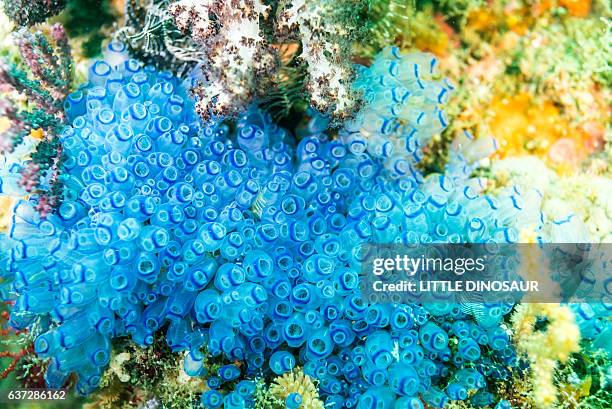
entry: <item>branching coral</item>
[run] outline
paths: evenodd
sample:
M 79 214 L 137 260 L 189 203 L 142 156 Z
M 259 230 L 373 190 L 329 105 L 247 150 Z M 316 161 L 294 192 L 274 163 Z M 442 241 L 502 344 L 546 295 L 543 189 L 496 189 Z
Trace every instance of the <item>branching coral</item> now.
M 4 64 L 1 71 L 3 83 L 9 86 L 14 90 L 27 96 L 29 100 L 37 109 L 33 112 L 24 111 L 16 112 L 7 105 L 4 110 L 11 110 L 3 114 L 14 121 L 9 132 L 14 142 L 5 141 L 3 150 L 12 151 L 12 145 L 21 142 L 26 132 L 33 129 L 56 126 L 63 115 L 62 110 L 62 102 L 69 90 L 71 74 L 71 66 L 70 49 L 64 29 L 61 25 L 55 25 L 50 28 L 49 36 L 39 31 L 32 33 L 25 31 L 20 32 L 17 39 L 22 59 L 28 70 L 9 62 Z
M 3 0 L 4 10 L 7 16 L 19 26 L 31 26 L 35 24 L 43 22 L 48 18 L 57 14 L 65 7 L 66 0 L 38 0 L 34 1 L 12 0 Z
M 204 117 L 223 115 L 235 115 L 246 107 L 256 94 L 255 90 L 261 80 L 275 71 L 277 64 L 274 51 L 267 39 L 261 25 L 270 15 L 271 9 L 260 0 L 241 0 L 236 4 L 226 1 L 201 1 L 183 0 L 172 4 L 169 10 L 175 17 L 178 28 L 191 34 L 206 56 L 206 64 L 204 68 L 205 84 L 194 89 L 199 99 L 196 109 Z
M 82 45 L 85 56 L 90 57 L 98 53 L 103 36 L 116 16 L 108 0 L 39 0 L 26 2 L 21 0 L 2 0 L 3 8 L 8 17 L 19 27 L 29 27 L 50 20 L 54 22 L 61 22 L 74 40 L 77 36 Z
M 352 68 L 350 64 L 350 53 L 352 41 L 357 33 L 358 21 L 354 10 L 360 6 L 351 1 L 335 2 L 324 0 L 306 2 L 301 0 L 275 3 L 273 7 L 258 0 L 247 0 L 236 2 L 194 2 L 190 0 L 182 0 L 170 5 L 169 11 L 175 16 L 177 26 L 182 30 L 190 33 L 205 55 L 204 74 L 205 82 L 193 90 L 199 98 L 197 109 L 204 118 L 217 115 L 235 116 L 246 108 L 255 97 L 263 96 L 268 90 L 270 76 L 278 70 L 279 60 L 274 44 L 298 41 L 302 48 L 301 58 L 308 73 L 306 88 L 309 92 L 311 104 L 322 111 L 342 118 L 351 112 L 355 99 L 351 91 Z
M 25 95 L 28 99 L 28 105 L 24 107 L 10 94 L 5 95 L 0 102 L 0 115 L 10 119 L 10 128 L 1 134 L 0 151 L 12 152 L 15 146 L 21 144 L 28 135 L 38 134 L 41 139 L 31 157 L 22 170 L 22 184 L 27 192 L 39 194 L 38 208 L 44 215 L 58 203 L 59 188 L 58 183 L 58 174 L 61 157 L 61 148 L 55 135 L 63 125 L 64 116 L 62 103 L 69 91 L 72 77 L 72 61 L 67 36 L 62 26 L 57 24 L 49 28 L 49 33 L 20 31 L 17 40 L 24 65 L 19 65 L 12 62 L 4 62 L 0 68 L 0 79 L 15 92 Z
M 277 28 L 281 38 L 285 40 L 290 39 L 300 41 L 302 46 L 300 58 L 304 61 L 308 75 L 305 87 L 310 95 L 310 104 L 320 111 L 341 118 L 351 113 L 358 98 L 353 93 L 351 89 L 353 70 L 351 63 L 351 48 L 359 22 L 357 15 L 361 3 L 349 0 L 338 1 L 320 0 L 314 1 L 292 0 L 285 3 L 281 2 L 283 6 L 278 15 Z

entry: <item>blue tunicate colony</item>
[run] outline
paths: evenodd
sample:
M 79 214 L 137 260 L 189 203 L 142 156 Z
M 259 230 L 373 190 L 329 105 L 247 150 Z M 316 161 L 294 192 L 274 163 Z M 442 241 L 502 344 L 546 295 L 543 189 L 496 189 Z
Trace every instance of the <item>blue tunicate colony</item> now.
M 407 176 L 419 181 L 422 174 L 414 167 L 422 158 L 422 149 L 434 135 L 442 131 L 446 126 L 446 120 L 443 108 L 453 87 L 448 81 L 439 77 L 436 68 L 437 60 L 429 54 L 417 52 L 402 56 L 396 47 L 388 47 L 378 54 L 370 67 L 359 66 L 357 78 L 354 85 L 355 89 L 362 93 L 365 106 L 354 117 L 347 121 L 340 134 L 340 140 L 355 154 L 366 151 L 371 158 L 379 161 L 386 169 L 385 176 L 389 178 L 396 178 Z
M 231 127 L 219 120 L 201 124 L 194 114 L 193 105 L 179 80 L 121 55 L 119 45 L 113 43 L 107 59 L 91 66 L 88 82 L 66 100 L 65 111 L 71 125 L 60 135 L 64 151 L 64 201 L 55 213 L 42 220 L 29 201 L 17 204 L 10 234 L 13 245 L 3 276 L 8 279 L 4 291 L 16 300 L 11 324 L 22 329 L 36 322 L 43 330 L 34 342 L 37 355 L 51 359 L 46 376 L 49 387 L 61 387 L 72 372 L 78 376 L 78 390 L 86 395 L 97 387 L 110 356 L 112 338 L 128 335 L 140 345 L 151 345 L 157 330 L 164 329 L 168 345 L 175 351 L 188 351 L 184 365 L 189 376 L 205 376 L 210 390 L 201 396 L 204 407 L 246 408 L 253 401 L 254 381 L 241 380 L 230 394 L 224 386 L 241 378 L 285 373 L 298 366 L 319 381 L 319 392 L 328 408 L 423 408 L 422 401 L 436 408 L 451 400 L 489 401 L 493 397 L 487 390 L 488 379 L 506 379 L 517 359 L 501 321 L 512 305 L 482 305 L 477 318 L 457 304 L 429 305 L 369 304 L 358 292 L 360 247 L 364 243 L 515 242 L 517 227 L 540 224 L 540 213 L 529 214 L 516 190 L 494 198 L 478 194 L 478 182 L 439 175 L 423 179 L 416 167 L 423 144 L 445 125 L 442 104 L 451 88 L 433 77 L 435 59 L 424 54 L 400 55 L 394 47 L 383 51 L 370 68 L 362 68 L 356 86 L 364 92 L 366 104 L 335 140 L 318 127 L 299 141 L 253 107 Z M 247 363 L 242 368 L 226 364 L 215 374 L 206 374 L 203 353 Z M 300 394 L 291 394 L 285 405 L 299 408 Z
M 589 303 L 571 304 L 570 306 L 573 311 L 583 339 L 591 340 L 594 347 L 604 349 L 608 354 L 612 354 L 612 324 L 609 318 L 612 313 L 612 304 L 605 302 L 599 302 L 595 303 Z M 608 278 L 605 284 L 609 286 L 612 281 Z

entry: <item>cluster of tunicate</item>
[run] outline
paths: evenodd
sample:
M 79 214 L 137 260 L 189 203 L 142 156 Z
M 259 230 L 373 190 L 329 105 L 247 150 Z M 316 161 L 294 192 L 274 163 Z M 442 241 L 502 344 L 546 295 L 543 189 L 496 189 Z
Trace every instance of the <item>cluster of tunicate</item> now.
M 352 150 L 367 151 L 372 157 L 383 160 L 390 176 L 395 177 L 407 176 L 418 177 L 414 165 L 422 159 L 422 149 L 434 135 L 442 131 L 447 123 L 443 108 L 453 87 L 437 73 L 437 59 L 430 54 L 422 53 L 401 54 L 397 47 L 387 47 L 376 56 L 370 67 L 359 67 L 354 87 L 362 93 L 365 106 L 351 119 L 347 122 L 341 135 L 342 141 Z
M 594 347 L 606 350 L 608 354 L 612 354 L 612 324 L 609 319 L 612 312 L 612 304 L 603 302 L 601 303 L 592 303 L 570 304 L 570 307 L 574 313 L 576 321 L 580 330 L 580 334 L 583 339 L 591 340 Z
M 144 345 L 151 342 L 158 311 L 154 309 L 153 299 L 170 295 L 171 280 L 157 280 L 161 265 L 168 265 L 180 251 L 166 227 L 170 224 L 187 228 L 195 224 L 179 223 L 187 217 L 176 205 L 195 192 L 177 177 L 186 175 L 180 168 L 195 160 L 187 148 L 188 140 L 198 127 L 191 102 L 177 80 L 168 74 L 157 72 L 123 56 L 119 45 L 111 44 L 108 51 L 113 65 L 101 60 L 92 65 L 89 72 L 89 82 L 67 98 L 64 104 L 66 115 L 72 126 L 65 128 L 60 137 L 65 158 L 62 179 L 65 187 L 61 207 L 43 219 L 33 208 L 36 198 L 16 204 L 10 233 L 13 243 L 7 274 L 14 275 L 10 290 L 17 295 L 11 318 L 14 327 L 23 328 L 36 322 L 47 330 L 37 337 L 34 347 L 38 356 L 51 358 L 46 377 L 49 386 L 61 387 L 71 372 L 79 375 L 78 390 L 86 393 L 97 387 L 110 355 L 110 339 L 127 333 Z M 179 296 L 173 308 L 186 307 Z M 184 154 L 180 159 L 172 156 L 179 151 Z M 157 281 L 160 286 L 148 286 Z
M 51 359 L 45 379 L 50 387 L 61 387 L 72 372 L 78 376 L 78 391 L 88 393 L 95 389 L 109 360 L 111 339 L 127 335 L 145 347 L 161 329 L 173 351 L 188 351 L 184 365 L 188 375 L 206 377 L 209 390 L 201 395 L 205 407 L 239 408 L 249 405 L 253 384 L 238 383 L 230 394 L 227 387 L 246 377 L 286 373 L 298 366 L 319 381 L 319 394 L 328 407 L 386 408 L 440 406 L 450 399 L 465 399 L 479 389 L 484 397 L 487 379 L 506 379 L 516 359 L 502 322 L 511 304 L 484 304 L 468 307 L 458 303 L 416 305 L 368 303 L 358 289 L 362 246 L 367 243 L 395 243 L 515 242 L 518 226 L 537 226 L 541 215 L 526 210 L 521 193 L 511 189 L 495 198 L 479 194 L 477 182 L 459 183 L 440 174 L 425 179 L 393 176 L 376 150 L 364 149 L 356 134 L 350 142 L 334 140 L 318 130 L 298 141 L 254 108 L 243 114 L 232 128 L 220 122 L 199 123 L 182 85 L 173 77 L 126 58 L 111 44 L 108 61 L 97 61 L 90 69 L 89 82 L 66 100 L 66 114 L 71 124 L 61 135 L 64 159 L 62 206 L 42 219 L 28 201 L 17 204 L 11 229 L 12 249 L 4 276 L 16 301 L 11 316 L 13 326 L 44 328 L 34 343 L 37 355 Z M 205 354 L 245 364 L 222 366 L 216 374 L 205 371 Z M 300 397 L 292 395 L 288 405 L 295 405 Z M 373 113 L 370 103 L 363 109 Z

